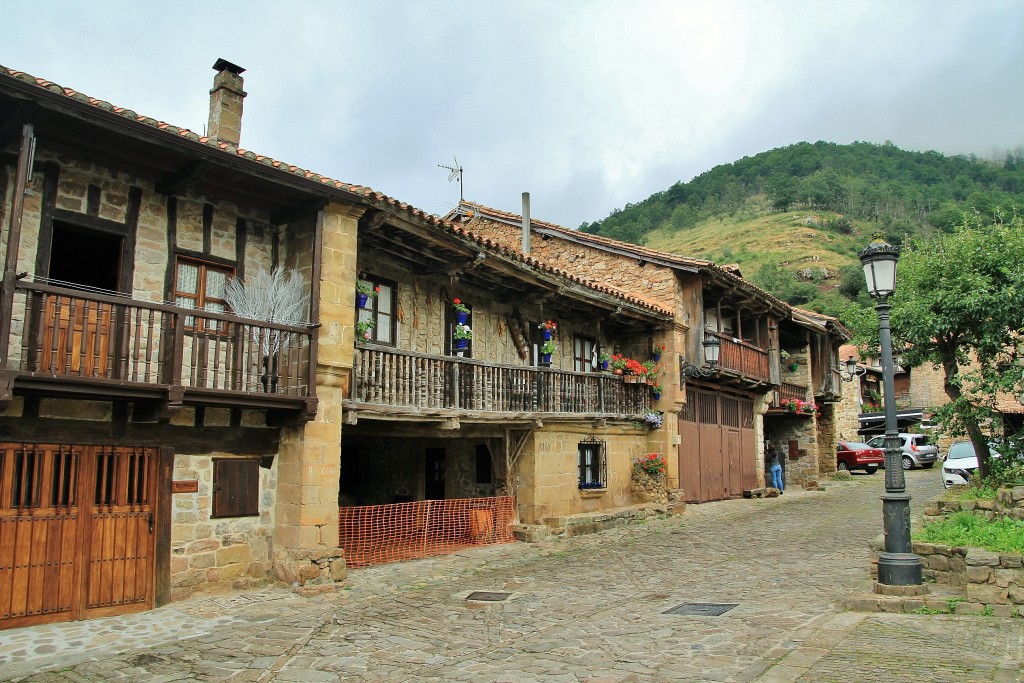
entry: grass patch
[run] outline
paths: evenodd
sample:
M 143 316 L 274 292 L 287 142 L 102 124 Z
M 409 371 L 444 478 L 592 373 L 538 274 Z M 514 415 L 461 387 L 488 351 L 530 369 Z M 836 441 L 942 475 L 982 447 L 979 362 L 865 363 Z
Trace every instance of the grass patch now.
M 994 487 L 983 485 L 974 484 L 963 488 L 957 495 L 958 500 L 978 500 L 982 499 L 993 500 L 997 497 L 997 491 Z
M 992 551 L 1016 554 L 1024 554 L 1024 522 L 1004 518 L 989 520 L 969 512 L 957 512 L 942 520 L 930 523 L 922 530 L 913 535 L 916 540 L 953 546 L 965 546 L 985 548 Z

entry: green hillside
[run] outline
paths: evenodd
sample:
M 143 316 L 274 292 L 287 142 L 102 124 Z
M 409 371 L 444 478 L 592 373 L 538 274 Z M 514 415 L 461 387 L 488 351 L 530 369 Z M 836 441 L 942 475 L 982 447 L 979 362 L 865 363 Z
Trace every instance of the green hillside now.
M 1001 155 L 999 162 L 901 150 L 890 144 L 855 143 L 848 145 L 821 142 L 794 144 L 716 167 L 686 183 L 681 182 L 644 200 L 612 212 L 606 219 L 579 226 L 583 231 L 722 263 L 739 263 L 743 275 L 789 302 L 839 315 L 863 286 L 856 253 L 878 233 L 893 243 L 939 231 L 950 231 L 962 220 L 964 212 L 1007 213 L 1024 206 L 1024 147 Z

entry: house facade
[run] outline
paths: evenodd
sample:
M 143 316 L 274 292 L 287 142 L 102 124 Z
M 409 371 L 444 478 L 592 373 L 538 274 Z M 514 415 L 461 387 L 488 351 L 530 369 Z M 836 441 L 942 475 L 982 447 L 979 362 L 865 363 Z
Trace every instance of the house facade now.
M 277 579 L 311 592 L 331 588 L 352 565 L 405 557 L 411 546 L 447 548 L 504 538 L 512 521 L 531 522 L 634 503 L 630 482 L 633 457 L 661 448 L 661 434 L 642 421 L 658 406 L 652 387 L 597 370 L 598 349 L 614 348 L 635 356 L 674 329 L 673 309 L 545 264 L 362 186 L 342 183 L 239 147 L 244 93 L 240 67 L 217 60 L 207 137 L 0 66 L 0 216 L 4 264 L 0 340 L 0 628 L 146 609 L 200 591 L 243 587 Z M 245 317 L 232 305 L 231 283 L 240 283 L 256 301 L 269 298 L 255 283 L 279 270 L 300 287 L 298 312 Z
M 834 468 L 834 432 L 833 407 L 843 394 L 834 365 L 840 343 L 850 335 L 835 320 L 793 308 L 747 282 L 733 269 L 577 231 L 530 218 L 528 198 L 524 197 L 524 213 L 514 214 L 466 201 L 447 217 L 469 231 L 546 260 L 579 275 L 660 303 L 675 312 L 674 324 L 656 343 L 665 349 L 666 385 L 658 405 L 666 416 L 661 448 L 672 455 L 669 470 L 672 485 L 681 488 L 686 501 L 699 502 L 742 496 L 745 491 L 764 486 L 764 443 L 769 440 L 786 455 L 787 482 L 814 485 L 824 463 Z M 710 367 L 704 355 L 707 348 L 717 348 L 717 362 Z

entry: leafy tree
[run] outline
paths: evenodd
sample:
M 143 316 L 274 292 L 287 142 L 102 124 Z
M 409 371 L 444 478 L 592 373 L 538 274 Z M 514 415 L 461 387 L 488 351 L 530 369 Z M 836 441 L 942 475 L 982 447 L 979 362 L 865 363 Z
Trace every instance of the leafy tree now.
M 953 234 L 941 234 L 929 240 L 914 242 L 901 256 L 896 294 L 893 299 L 892 324 L 897 341 L 905 345 L 904 360 L 912 367 L 928 362 L 942 367 L 944 374 L 944 389 L 950 401 L 936 412 L 949 434 L 968 434 L 978 456 L 980 478 L 987 478 L 991 470 L 989 443 L 998 425 L 997 396 L 1019 396 L 1024 390 L 1024 347 L 1021 336 L 1024 325 L 1024 220 L 1016 214 L 1008 220 L 990 219 L 977 215 L 968 218 Z

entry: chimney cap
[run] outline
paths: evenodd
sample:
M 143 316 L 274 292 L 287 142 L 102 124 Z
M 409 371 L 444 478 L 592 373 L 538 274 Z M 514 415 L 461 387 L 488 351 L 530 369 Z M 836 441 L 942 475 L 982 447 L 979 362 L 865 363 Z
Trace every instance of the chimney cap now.
M 227 71 L 238 76 L 245 71 L 245 69 L 222 58 L 218 58 L 212 68 L 218 72 Z

